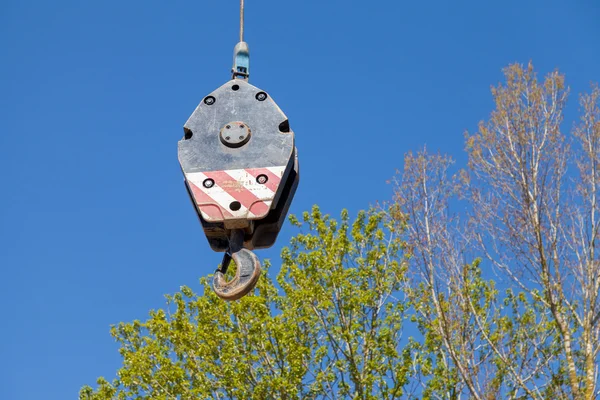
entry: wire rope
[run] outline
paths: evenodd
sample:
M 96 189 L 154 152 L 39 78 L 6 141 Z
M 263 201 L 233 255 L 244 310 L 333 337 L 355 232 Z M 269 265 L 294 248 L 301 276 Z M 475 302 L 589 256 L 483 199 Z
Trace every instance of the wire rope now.
M 240 0 L 240 42 L 243 42 L 244 40 L 244 0 Z

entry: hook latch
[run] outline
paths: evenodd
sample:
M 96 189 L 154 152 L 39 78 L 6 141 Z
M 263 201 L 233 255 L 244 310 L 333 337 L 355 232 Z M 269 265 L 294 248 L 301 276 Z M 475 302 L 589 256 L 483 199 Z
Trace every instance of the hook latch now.
M 229 249 L 225 254 L 221 265 L 215 272 L 213 279 L 213 288 L 216 294 L 221 298 L 229 301 L 236 300 L 244 296 L 254 289 L 258 281 L 261 271 L 259 259 L 253 252 L 247 249 L 243 248 L 244 234 L 244 230 L 240 229 L 235 229 L 231 231 L 229 238 Z M 235 276 L 231 281 L 226 281 L 225 275 L 232 259 L 235 263 L 237 268 Z

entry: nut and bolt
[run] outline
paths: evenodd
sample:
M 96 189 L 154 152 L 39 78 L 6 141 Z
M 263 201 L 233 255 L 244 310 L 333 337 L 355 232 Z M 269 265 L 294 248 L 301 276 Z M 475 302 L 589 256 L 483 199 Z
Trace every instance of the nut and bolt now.
M 260 92 L 256 94 L 256 98 L 258 101 L 262 101 L 266 100 L 267 96 L 268 95 L 264 92 Z
M 257 178 L 257 182 L 260 184 L 264 184 L 268 181 L 268 177 L 265 175 L 259 175 Z
M 214 180 L 210 178 L 203 180 L 203 186 L 206 188 L 210 188 L 214 186 Z
M 215 103 L 215 98 L 212 96 L 208 96 L 204 99 L 204 103 L 207 105 L 211 105 Z
M 219 134 L 219 136 L 221 143 L 228 147 L 233 148 L 238 148 L 245 145 L 250 139 L 251 135 L 251 130 L 245 122 L 239 121 L 232 121 L 224 125 Z M 240 128 L 240 131 L 236 130 L 236 126 Z

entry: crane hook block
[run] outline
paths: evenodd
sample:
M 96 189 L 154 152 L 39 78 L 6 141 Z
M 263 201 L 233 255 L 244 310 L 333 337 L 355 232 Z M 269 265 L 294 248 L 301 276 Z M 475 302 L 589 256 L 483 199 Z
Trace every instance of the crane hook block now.
M 285 115 L 266 92 L 248 83 L 246 79 L 233 79 L 211 93 L 203 99 L 184 125 L 184 138 L 178 142 L 178 158 L 184 175 L 186 188 L 211 248 L 218 252 L 229 252 L 232 232 L 243 231 L 243 248 L 250 250 L 269 247 L 273 245 L 284 221 L 299 181 L 299 169 L 294 134 Z M 220 286 L 224 285 L 220 276 Z

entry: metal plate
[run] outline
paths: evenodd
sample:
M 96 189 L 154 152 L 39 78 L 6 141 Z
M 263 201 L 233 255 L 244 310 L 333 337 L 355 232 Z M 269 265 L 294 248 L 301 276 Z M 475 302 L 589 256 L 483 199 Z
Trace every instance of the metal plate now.
M 193 201 L 202 218 L 207 222 L 227 222 L 228 226 L 241 228 L 249 226 L 249 221 L 265 218 L 271 210 L 276 208 L 283 189 L 283 185 L 294 166 L 294 135 L 285 116 L 268 94 L 242 80 L 232 80 L 204 98 L 184 126 L 184 138 L 178 143 L 178 157 Z M 268 178 L 265 183 L 260 183 L 260 178 Z
M 274 101 L 263 91 L 242 80 L 232 80 L 210 94 L 207 98 L 214 97 L 214 102 L 210 105 L 202 101 L 187 121 L 184 128 L 187 137 L 191 135 L 189 139 L 182 139 L 178 144 L 179 161 L 184 173 L 217 171 L 284 166 L 288 165 L 294 149 L 294 135 L 287 123 L 287 118 Z M 226 146 L 220 139 L 220 133 L 224 126 L 234 121 L 244 123 L 252 132 L 251 138 L 242 147 L 234 148 Z M 262 101 L 257 99 L 262 94 L 266 95 L 266 99 Z M 280 126 L 288 130 L 288 132 L 280 132 Z

